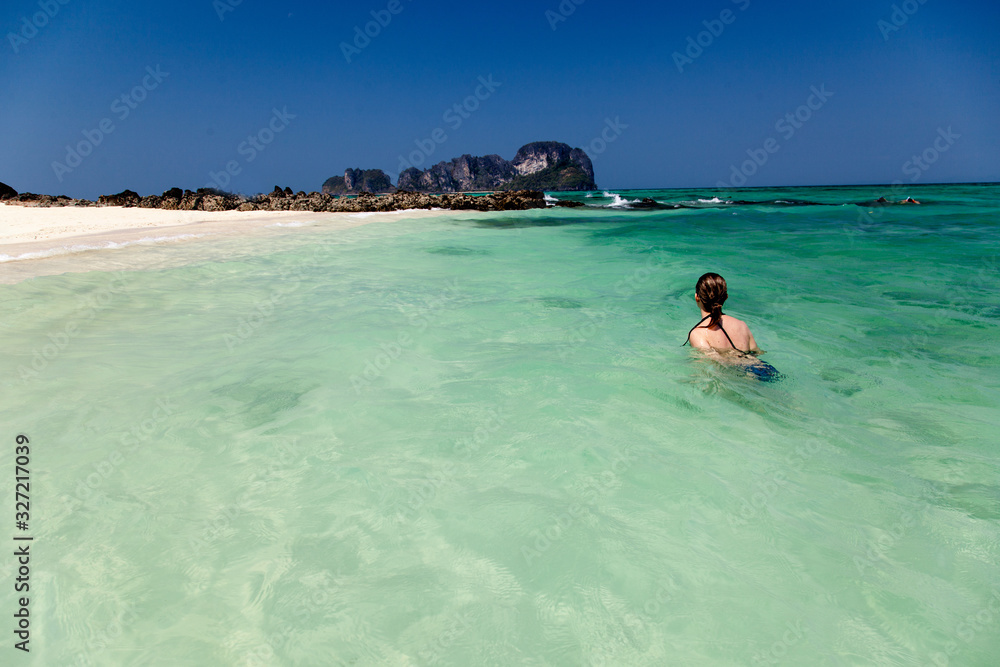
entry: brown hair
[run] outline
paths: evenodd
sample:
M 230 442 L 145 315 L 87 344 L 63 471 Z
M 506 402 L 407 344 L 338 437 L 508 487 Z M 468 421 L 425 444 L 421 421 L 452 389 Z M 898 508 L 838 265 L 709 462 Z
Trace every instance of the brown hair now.
M 721 324 L 722 307 L 728 297 L 726 280 L 721 276 L 715 273 L 706 273 L 699 278 L 696 287 L 696 293 L 705 311 L 710 313 L 710 318 L 709 327 Z

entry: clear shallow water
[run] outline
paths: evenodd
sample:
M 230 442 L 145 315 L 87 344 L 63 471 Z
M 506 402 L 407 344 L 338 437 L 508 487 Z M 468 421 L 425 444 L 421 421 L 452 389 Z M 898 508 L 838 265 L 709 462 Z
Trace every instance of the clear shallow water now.
M 751 191 L 729 196 L 747 200 L 799 198 L 839 205 L 791 207 L 749 205 L 657 211 L 579 209 L 396 221 L 330 233 L 318 225 L 268 237 L 109 251 L 108 266 L 152 254 L 168 268 L 63 275 L 1 286 L 3 420 L 10 444 L 0 469 L 13 478 L 13 433 L 32 438 L 32 664 L 504 665 L 993 664 L 1000 649 L 1000 467 L 995 434 L 1000 423 L 1000 377 L 996 186 L 914 189 L 924 207 L 893 207 L 868 220 L 850 203 L 878 197 L 878 189 Z M 745 320 L 785 380 L 763 385 L 678 347 L 697 318 L 692 284 L 707 269 L 724 274 L 731 289 L 727 311 Z M 714 198 L 717 191 L 619 193 L 626 199 Z M 4 586 L 1 609 L 14 611 L 14 594 Z

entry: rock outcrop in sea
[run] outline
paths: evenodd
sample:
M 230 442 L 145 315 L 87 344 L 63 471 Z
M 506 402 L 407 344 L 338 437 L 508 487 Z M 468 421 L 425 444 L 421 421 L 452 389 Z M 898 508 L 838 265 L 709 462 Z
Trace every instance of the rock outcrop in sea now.
M 205 188 L 193 191 L 174 188 L 159 195 L 141 196 L 134 191 L 126 190 L 117 194 L 100 196 L 97 202 L 25 193 L 8 200 L 9 204 L 43 207 L 80 206 L 119 206 L 127 208 L 149 208 L 192 211 L 295 211 L 318 212 L 385 212 L 416 209 L 472 210 L 477 211 L 509 211 L 547 208 L 543 192 L 531 191 L 507 191 L 478 196 L 459 194 L 434 194 L 400 191 L 385 195 L 362 193 L 356 196 L 337 196 L 315 192 L 294 192 L 289 188 L 276 187 L 272 193 L 247 197 Z
M 597 190 L 592 162 L 584 151 L 559 142 L 547 141 L 528 144 L 519 149 L 513 161 L 508 161 L 497 155 L 478 157 L 464 155 L 449 162 L 441 162 L 423 171 L 412 167 L 400 173 L 398 189 L 426 192 L 460 192 L 533 189 L 531 190 L 564 191 Z
M 594 170 L 590 158 L 582 149 L 576 148 L 571 149 L 568 145 L 556 142 L 536 142 L 522 147 L 516 155 L 512 163 L 518 174 L 504 189 L 516 190 L 525 189 L 536 189 L 552 191 L 567 191 L 596 190 Z
M 337 176 L 329 178 L 322 186 L 322 193 L 333 195 L 369 193 L 378 194 L 395 191 L 389 176 L 379 169 L 368 170 L 356 169 L 347 169 L 343 177 Z
M 398 189 L 440 193 L 449 192 L 492 191 L 500 190 L 517 176 L 517 172 L 512 164 L 497 155 L 475 157 L 467 154 L 447 162 L 442 162 L 424 171 L 414 168 L 410 168 L 401 173 L 398 180 Z

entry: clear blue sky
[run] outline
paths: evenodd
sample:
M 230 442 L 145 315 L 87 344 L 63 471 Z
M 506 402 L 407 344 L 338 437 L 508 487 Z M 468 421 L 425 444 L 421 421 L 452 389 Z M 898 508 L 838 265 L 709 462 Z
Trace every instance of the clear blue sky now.
M 390 1 L 322 2 L 243 0 L 220 18 L 218 9 L 239 1 L 40 0 L 54 16 L 35 16 L 37 35 L 23 23 L 42 11 L 39 0 L 6 0 L 0 8 L 0 99 L 0 179 L 18 190 L 92 198 L 127 188 L 146 194 L 203 186 L 231 162 L 238 168 L 227 189 L 250 194 L 278 185 L 311 191 L 347 167 L 381 168 L 395 176 L 400 160 L 440 127 L 447 136 L 423 166 L 466 153 L 512 156 L 523 143 L 554 139 L 589 150 L 600 187 L 713 187 L 773 138 L 767 160 L 747 182 L 749 186 L 864 183 L 1000 181 L 1000 8 L 995 1 L 910 0 L 890 33 L 894 1 L 791 2 L 754 0 L 679 2 L 584 1 L 553 30 L 550 11 L 559 13 L 559 0 L 488 2 L 399 0 L 399 13 L 348 63 L 341 46 Z M 66 147 L 95 138 L 105 118 L 115 129 L 58 180 L 53 161 L 69 166 Z M 478 78 L 501 83 L 464 118 L 444 112 L 477 92 Z M 673 57 L 706 30 L 705 21 L 722 34 L 700 36 L 706 48 L 680 71 Z M 954 133 L 926 169 L 907 162 L 935 146 L 940 128 Z M 601 154 L 592 152 L 608 118 L 623 125 Z M 816 108 L 799 127 L 775 124 L 811 100 Z M 272 122 L 273 108 L 296 116 L 274 122 L 281 132 L 259 134 Z M 260 151 L 244 143 L 250 135 L 273 140 Z M 822 104 L 809 90 L 823 86 L 833 95 Z M 113 103 L 145 82 L 149 88 L 126 102 Z M 158 82 L 146 70 L 157 67 L 169 75 Z M 710 24 L 729 8 L 730 24 Z

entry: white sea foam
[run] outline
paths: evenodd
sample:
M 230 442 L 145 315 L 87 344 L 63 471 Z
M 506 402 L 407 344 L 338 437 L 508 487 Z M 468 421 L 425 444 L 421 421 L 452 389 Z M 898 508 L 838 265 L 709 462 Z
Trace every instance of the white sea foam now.
M 187 240 L 204 237 L 206 234 L 182 234 L 184 235 L 147 237 L 133 241 L 116 242 L 109 241 L 98 244 L 78 244 L 66 246 L 60 246 L 40 251 L 24 253 L 16 256 L 0 254 L 0 263 L 47 258 L 63 255 L 67 255 L 97 250 L 115 250 L 135 245 L 151 245 L 169 242 Z
M 546 193 L 545 195 L 544 193 L 544 200 L 549 203 L 554 203 L 559 201 L 559 200 L 553 197 L 552 197 Z
M 618 194 L 614 193 L 605 193 L 605 197 L 613 197 L 614 201 L 606 206 L 609 208 L 623 208 L 635 203 L 638 203 L 639 200 L 630 200 L 622 197 Z

